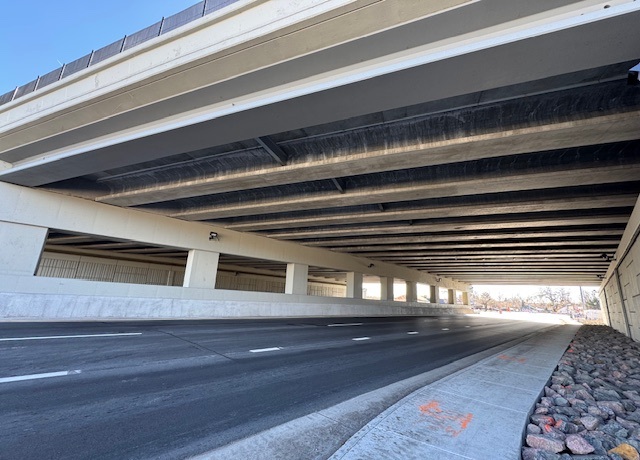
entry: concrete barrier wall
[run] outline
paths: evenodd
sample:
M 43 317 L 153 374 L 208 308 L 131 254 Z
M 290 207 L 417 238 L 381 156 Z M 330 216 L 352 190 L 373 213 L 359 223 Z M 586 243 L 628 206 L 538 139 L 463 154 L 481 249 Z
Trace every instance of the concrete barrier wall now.
M 401 315 L 405 316 L 442 315 L 472 313 L 468 307 L 463 306 L 374 301 L 271 293 L 205 289 L 89 281 L 70 279 L 18 276 L 0 276 L 0 318 L 7 320 L 72 320 L 95 319 L 152 319 L 270 317 L 367 316 L 384 316 Z M 6 286 L 12 286 L 10 293 Z
M 640 342 L 640 284 L 638 278 L 640 274 L 640 243 L 637 239 L 627 253 L 617 264 L 612 276 L 608 280 L 601 292 L 601 302 L 610 326 L 635 340 Z

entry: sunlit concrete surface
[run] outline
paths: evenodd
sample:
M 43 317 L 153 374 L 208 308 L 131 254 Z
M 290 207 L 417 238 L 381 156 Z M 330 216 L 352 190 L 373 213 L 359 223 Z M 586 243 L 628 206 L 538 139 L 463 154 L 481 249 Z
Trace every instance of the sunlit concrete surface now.
M 573 319 L 568 315 L 564 314 L 546 313 L 519 312 L 509 311 L 504 311 L 500 312 L 496 311 L 480 311 L 474 313 L 472 316 L 476 315 L 480 317 L 511 320 L 517 320 L 541 323 L 554 324 L 562 325 L 563 324 L 568 324 L 579 325 L 581 323 Z

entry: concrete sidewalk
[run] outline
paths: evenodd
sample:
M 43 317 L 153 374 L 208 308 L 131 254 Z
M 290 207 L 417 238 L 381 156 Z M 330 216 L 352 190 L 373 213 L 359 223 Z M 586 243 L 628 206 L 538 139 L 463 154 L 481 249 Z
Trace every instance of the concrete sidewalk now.
M 533 337 L 498 354 L 484 359 L 473 365 L 414 392 L 380 414 L 345 443 L 330 459 L 336 460 L 379 459 L 442 459 L 515 460 L 521 458 L 520 452 L 523 433 L 530 410 L 538 398 L 579 326 L 566 325 L 554 328 Z

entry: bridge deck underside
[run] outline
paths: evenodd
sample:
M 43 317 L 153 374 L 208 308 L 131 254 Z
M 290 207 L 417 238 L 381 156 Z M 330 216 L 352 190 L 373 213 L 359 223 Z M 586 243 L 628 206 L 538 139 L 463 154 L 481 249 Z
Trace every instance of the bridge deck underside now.
M 624 83 L 629 61 L 602 68 L 370 114 L 221 145 L 176 154 L 41 185 L 47 189 L 80 195 L 97 201 L 185 219 L 212 223 L 228 228 L 403 265 L 471 283 L 516 283 L 599 284 L 617 247 L 640 190 L 640 90 Z

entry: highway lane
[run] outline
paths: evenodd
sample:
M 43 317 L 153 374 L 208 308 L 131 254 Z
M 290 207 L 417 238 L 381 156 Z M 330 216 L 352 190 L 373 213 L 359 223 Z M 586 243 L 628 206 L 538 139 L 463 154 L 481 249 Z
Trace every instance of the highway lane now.
M 425 317 L 417 318 L 343 318 L 258 320 L 83 323 L 2 323 L 0 331 L 0 459 L 93 458 L 182 458 L 203 452 L 417 374 L 431 370 L 471 354 L 547 327 L 541 324 L 468 317 Z M 72 374 L 28 380 L 5 381 L 17 377 L 68 371 Z

